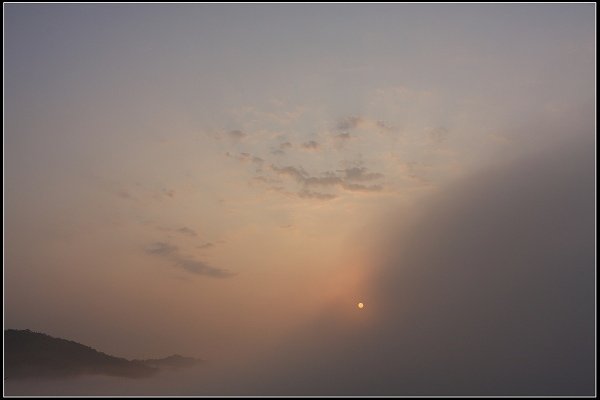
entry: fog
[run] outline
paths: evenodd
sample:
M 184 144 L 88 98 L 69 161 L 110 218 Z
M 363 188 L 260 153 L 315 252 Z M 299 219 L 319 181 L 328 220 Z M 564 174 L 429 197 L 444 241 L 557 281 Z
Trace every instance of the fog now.
M 386 222 L 379 224 L 373 251 L 379 254 L 377 267 L 371 270 L 364 295 L 365 309 L 359 310 L 345 301 L 333 302 L 321 314 L 256 356 L 225 364 L 215 361 L 184 372 L 165 372 L 153 380 L 123 380 L 112 378 L 82 378 L 76 381 L 8 382 L 8 393 L 107 394 L 342 395 L 593 395 L 595 380 L 595 352 L 594 141 L 587 131 L 569 138 L 543 151 L 520 156 L 520 161 L 490 167 L 431 195 L 408 220 L 390 211 Z
M 589 395 L 594 393 L 595 371 L 595 349 L 594 147 L 590 136 L 577 135 L 544 154 L 533 154 L 513 164 L 489 169 L 446 189 L 422 205 L 422 211 L 407 230 L 399 220 L 388 225 L 382 246 L 384 262 L 372 276 L 365 309 L 360 321 L 342 319 L 332 310 L 281 347 L 277 373 L 259 391 L 287 394 L 374 395 Z

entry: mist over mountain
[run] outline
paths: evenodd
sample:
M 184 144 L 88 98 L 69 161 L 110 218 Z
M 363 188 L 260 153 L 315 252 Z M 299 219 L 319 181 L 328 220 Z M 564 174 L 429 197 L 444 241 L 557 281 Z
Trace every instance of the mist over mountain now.
M 153 376 L 163 368 L 179 368 L 191 366 L 197 364 L 201 360 L 175 355 L 160 359 L 138 360 L 130 360 L 109 355 L 79 343 L 28 330 L 16 330 L 10 329 L 4 331 L 5 357 L 5 379 L 44 378 L 65 378 L 86 375 L 104 375 L 129 378 L 145 378 Z
M 194 358 L 181 356 L 176 354 L 163 358 L 158 359 L 136 360 L 131 361 L 134 362 L 139 362 L 144 364 L 144 365 L 156 368 L 163 368 L 178 369 L 193 366 L 202 361 Z

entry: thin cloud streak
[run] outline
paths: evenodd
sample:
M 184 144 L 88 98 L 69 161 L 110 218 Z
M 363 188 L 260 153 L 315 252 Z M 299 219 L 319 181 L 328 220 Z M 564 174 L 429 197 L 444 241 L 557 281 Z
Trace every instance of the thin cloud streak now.
M 145 248 L 145 252 L 151 255 L 158 256 L 168 261 L 173 265 L 195 275 L 200 275 L 215 278 L 229 278 L 236 275 L 227 270 L 213 267 L 202 261 L 197 260 L 183 255 L 177 246 L 164 242 L 153 242 Z M 212 247 L 207 244 L 205 244 L 203 248 Z

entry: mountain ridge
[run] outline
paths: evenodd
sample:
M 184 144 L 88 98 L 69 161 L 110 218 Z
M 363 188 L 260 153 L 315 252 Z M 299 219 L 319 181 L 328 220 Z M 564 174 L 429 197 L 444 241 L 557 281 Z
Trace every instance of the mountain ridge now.
M 202 360 L 183 356 L 177 354 L 163 358 L 142 360 L 131 360 L 106 354 L 86 345 L 71 340 L 53 337 L 44 333 L 36 332 L 27 329 L 23 330 L 8 329 L 4 331 L 4 352 L 5 379 L 42 378 L 61 378 L 92 374 L 131 378 L 145 378 L 153 376 L 161 370 L 167 368 L 180 368 L 189 367 L 202 362 Z

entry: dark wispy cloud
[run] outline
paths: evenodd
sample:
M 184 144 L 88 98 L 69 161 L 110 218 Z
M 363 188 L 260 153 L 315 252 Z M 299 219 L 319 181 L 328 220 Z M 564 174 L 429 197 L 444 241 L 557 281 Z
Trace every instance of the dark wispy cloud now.
M 311 150 L 316 151 L 314 150 L 319 150 L 320 146 L 319 143 L 313 140 L 312 140 L 302 144 L 302 148 L 306 149 L 307 150 Z
M 145 250 L 147 253 L 152 254 L 163 256 L 167 256 L 177 252 L 178 248 L 175 246 L 165 242 L 154 242 L 146 247 Z
M 349 116 L 338 121 L 333 132 L 335 133 L 334 138 L 339 141 L 344 142 L 355 137 L 351 133 L 352 131 L 360 128 L 363 129 L 368 129 L 380 133 L 387 133 L 392 132 L 396 129 L 386 121 L 372 119 L 368 117 L 356 116 Z
M 258 165 L 262 165 L 264 163 L 264 159 L 246 152 L 241 152 L 237 154 L 233 154 L 229 152 L 224 153 L 226 156 L 237 160 L 241 162 L 246 162 L 250 163 L 250 162 Z
M 354 137 L 349 134 L 351 133 L 339 133 L 334 136 L 334 138 L 343 142 L 344 142 Z
M 337 197 L 335 194 L 317 192 L 308 190 L 304 189 L 300 191 L 296 194 L 301 198 L 314 199 L 321 200 L 331 200 Z
M 369 181 L 376 180 L 384 177 L 384 175 L 380 173 L 367 172 L 367 168 L 363 167 L 351 167 L 340 171 L 344 176 L 346 180 L 355 181 Z
M 215 278 L 228 278 L 234 275 L 226 270 L 213 267 L 209 265 L 202 261 L 195 260 L 187 258 L 182 258 L 175 260 L 176 265 L 191 273 Z
M 352 116 L 341 119 L 336 125 L 336 130 L 343 133 L 346 132 L 350 131 L 357 128 L 363 120 L 363 118 L 355 116 Z
M 162 193 L 166 196 L 170 198 L 172 198 L 174 197 L 176 193 L 175 190 L 171 189 L 162 189 Z
M 381 183 L 373 182 L 385 177 L 381 173 L 369 171 L 364 167 L 360 165 L 334 171 L 324 171 L 316 174 L 307 172 L 303 167 L 287 165 L 281 166 L 272 163 L 266 164 L 270 161 L 247 152 L 236 153 L 226 152 L 226 156 L 244 163 L 255 164 L 257 176 L 253 177 L 251 182 L 264 184 L 271 190 L 290 196 L 319 199 L 323 200 L 336 198 L 338 194 L 331 193 L 332 189 L 350 192 L 360 192 L 369 193 L 382 191 L 384 187 Z M 385 122 L 372 120 L 359 116 L 348 116 L 337 121 L 334 130 L 334 148 L 340 148 L 349 140 L 353 138 L 351 131 L 361 126 L 375 126 L 380 129 L 388 129 L 389 127 Z M 280 136 L 277 143 L 270 148 L 269 154 L 273 156 L 284 157 L 287 150 L 295 147 L 293 143 Z M 315 140 L 310 140 L 297 144 L 298 149 L 308 151 L 320 151 L 324 149 L 321 143 Z M 286 176 L 296 182 L 301 187 L 294 189 L 282 186 Z M 227 132 L 229 136 L 239 139 L 247 135 L 243 132 L 236 130 Z
M 307 172 L 302 169 L 301 167 L 297 168 L 292 166 L 279 167 L 274 165 L 270 165 L 272 170 L 279 175 L 289 176 L 295 179 L 300 182 L 303 182 L 308 176 Z
M 343 180 L 339 177 L 330 173 L 325 173 L 321 176 L 316 177 L 314 176 L 307 177 L 301 182 L 308 186 L 333 186 L 343 184 Z
M 335 149 L 340 150 L 338 149 L 343 149 L 350 141 L 356 138 L 356 136 L 349 134 L 351 133 L 345 132 L 341 132 L 343 133 L 338 133 L 333 135 L 333 144 Z
M 286 154 L 285 150 L 293 147 L 292 143 L 288 141 L 281 143 L 275 148 L 271 148 L 270 154 L 278 156 L 282 156 Z
M 206 249 L 213 248 L 215 246 L 212 242 L 208 242 L 201 245 L 198 245 L 197 248 L 202 249 Z
M 303 168 L 290 166 L 280 167 L 271 164 L 271 168 L 276 174 L 291 177 L 298 183 L 302 185 L 306 188 L 311 187 L 339 187 L 347 191 L 362 192 L 375 192 L 383 190 L 383 185 L 367 185 L 355 182 L 363 182 L 376 180 L 384 176 L 379 173 L 372 173 L 363 167 L 354 167 L 341 170 L 342 174 L 341 176 L 334 172 L 328 171 L 321 173 L 320 176 L 312 176 L 306 172 Z
M 198 235 L 197 234 L 193 229 L 186 227 L 182 227 L 176 230 L 178 232 L 185 235 L 194 237 Z
M 279 184 L 281 183 L 281 179 L 270 177 L 260 175 L 253 178 L 251 179 L 254 181 L 259 182 L 265 184 L 273 185 L 274 184 Z
M 267 160 L 247 152 L 232 153 L 226 152 L 226 156 L 244 163 L 254 163 L 257 167 L 255 172 L 260 175 L 253 177 L 252 182 L 265 184 L 272 190 L 290 196 L 326 200 L 336 198 L 337 194 L 331 192 L 331 188 L 351 192 L 378 192 L 383 190 L 383 185 L 372 182 L 384 177 L 381 173 L 368 171 L 365 167 L 359 165 L 336 171 L 325 171 L 316 174 L 310 173 L 300 166 L 279 166 L 271 163 L 268 168 L 263 168 Z M 339 120 L 335 128 L 337 132 L 335 138 L 344 142 L 352 137 L 349 131 L 370 122 L 362 117 L 351 116 Z M 271 148 L 270 155 L 285 156 L 286 150 L 294 147 L 291 141 L 283 141 Z M 298 145 L 299 149 L 310 151 L 319 151 L 323 148 L 320 143 L 315 140 L 309 140 Z M 300 187 L 295 189 L 285 188 L 282 184 L 285 177 L 289 178 L 296 182 Z M 232 131 L 228 133 L 235 137 L 246 136 L 242 131 Z M 379 128 L 386 128 L 385 124 L 380 121 Z M 279 140 L 286 140 L 280 136 Z
M 393 127 L 384 121 L 380 120 L 379 119 L 376 123 L 377 128 L 378 128 L 383 131 L 390 132 L 388 131 L 393 131 L 394 129 Z
M 166 242 L 155 242 L 145 247 L 145 252 L 148 254 L 160 257 L 168 261 L 173 265 L 195 275 L 200 275 L 215 278 L 228 278 L 236 275 L 225 269 L 217 268 L 210 265 L 203 261 L 194 259 L 183 254 L 178 247 Z
M 161 226 L 157 226 L 156 228 L 161 231 L 169 233 L 176 233 L 185 236 L 191 237 L 195 237 L 199 234 L 193 229 L 186 226 L 178 228 L 167 227 Z M 169 237 L 173 237 L 170 234 Z
M 448 139 L 449 135 L 449 131 L 446 127 L 440 126 L 429 130 L 428 135 L 429 140 L 434 143 L 439 143 L 437 144 L 444 142 Z
M 247 134 L 240 130 L 233 130 L 226 132 L 226 134 L 230 139 L 236 140 L 239 140 L 247 136 Z
M 356 192 L 378 192 L 383 190 L 383 186 L 381 185 L 367 185 L 352 183 L 344 182 L 343 184 L 342 182 L 342 187 L 346 190 Z

